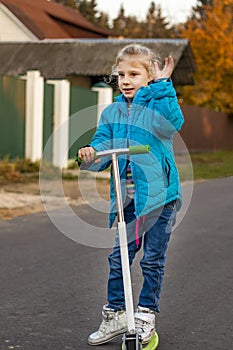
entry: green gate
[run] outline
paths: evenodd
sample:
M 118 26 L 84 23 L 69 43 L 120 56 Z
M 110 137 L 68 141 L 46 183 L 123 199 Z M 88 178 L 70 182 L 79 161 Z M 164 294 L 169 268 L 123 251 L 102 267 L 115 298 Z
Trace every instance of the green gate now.
M 71 86 L 70 93 L 70 112 L 69 135 L 70 144 L 69 147 L 69 158 L 71 159 L 75 158 L 78 149 L 84 145 L 89 143 L 96 129 L 97 117 L 97 113 L 98 93 L 87 89 L 74 86 Z
M 25 80 L 17 78 L 5 76 L 0 76 L 0 158 L 7 155 L 11 158 L 24 158 L 25 154 L 25 112 L 26 84 Z

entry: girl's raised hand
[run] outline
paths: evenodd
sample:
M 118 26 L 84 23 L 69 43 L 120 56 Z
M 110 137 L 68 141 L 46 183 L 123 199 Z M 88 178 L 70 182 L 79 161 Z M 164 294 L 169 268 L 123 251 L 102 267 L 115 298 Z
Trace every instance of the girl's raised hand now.
M 165 78 L 170 78 L 174 69 L 174 61 L 172 56 L 170 54 L 170 56 L 165 58 L 165 62 L 164 66 L 162 70 L 160 70 L 157 62 L 154 63 L 155 67 L 155 80 Z

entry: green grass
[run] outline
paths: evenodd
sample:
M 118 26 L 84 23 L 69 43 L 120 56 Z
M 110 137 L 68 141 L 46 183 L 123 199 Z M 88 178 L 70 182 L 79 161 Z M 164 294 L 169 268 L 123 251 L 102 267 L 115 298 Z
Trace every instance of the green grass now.
M 190 159 L 188 155 L 184 156 L 177 156 L 177 163 L 180 174 L 181 180 L 192 180 L 192 171 L 194 180 L 206 179 L 221 178 L 226 177 L 233 176 L 233 151 L 214 151 L 216 152 L 200 153 L 194 153 L 190 154 Z
M 39 171 L 39 162 L 31 162 L 30 160 L 26 159 L 21 159 L 17 158 L 13 160 L 12 160 L 7 156 L 6 156 L 1 160 L 0 161 L 0 184 L 3 184 L 11 182 L 18 182 L 25 181 L 29 176 L 31 180 L 35 178 Z
M 181 181 L 207 179 L 220 178 L 233 176 L 233 151 L 217 151 L 215 152 L 211 152 L 195 153 L 176 156 L 176 162 L 179 170 Z M 39 162 L 34 163 L 26 159 L 20 159 L 10 160 L 7 156 L 0 161 L 0 184 L 12 182 L 24 182 L 35 181 L 38 177 L 40 165 Z M 45 176 L 52 177 L 60 175 L 59 169 L 46 162 L 43 162 L 43 171 Z M 76 168 L 77 166 L 75 162 L 71 162 L 67 171 L 63 171 L 63 179 L 68 179 L 72 180 L 77 178 L 76 172 L 68 171 Z

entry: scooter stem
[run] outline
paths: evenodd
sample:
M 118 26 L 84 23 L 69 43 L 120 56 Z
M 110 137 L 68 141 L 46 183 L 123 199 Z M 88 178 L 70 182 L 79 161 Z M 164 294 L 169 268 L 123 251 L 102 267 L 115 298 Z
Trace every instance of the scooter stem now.
M 122 195 L 118 163 L 117 154 L 112 152 L 112 162 L 114 178 L 116 197 L 117 208 L 118 214 L 118 228 L 120 244 L 121 260 L 123 280 L 125 298 L 127 319 L 128 325 L 128 331 L 131 333 L 135 333 L 134 309 L 133 304 L 132 288 L 129 262 L 128 249 L 127 235 L 126 228 L 126 224 L 124 220 L 123 204 L 122 199 Z

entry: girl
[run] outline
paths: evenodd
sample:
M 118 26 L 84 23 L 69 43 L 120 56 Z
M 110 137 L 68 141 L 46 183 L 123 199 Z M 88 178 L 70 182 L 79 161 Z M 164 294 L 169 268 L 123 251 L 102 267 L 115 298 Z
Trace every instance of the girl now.
M 121 95 L 116 98 L 116 102 L 107 107 L 103 112 L 96 132 L 90 144 L 80 149 L 78 155 L 85 163 L 85 167 L 93 171 L 101 171 L 110 165 L 111 159 L 103 159 L 93 162 L 94 152 L 106 149 L 122 148 L 138 144 L 150 144 L 150 154 L 123 156 L 119 159 L 119 165 L 124 206 L 124 214 L 127 227 L 129 260 L 131 265 L 136 254 L 142 246 L 144 255 L 140 263 L 144 279 L 135 316 L 136 330 L 142 338 L 142 343 L 147 344 L 155 331 L 155 315 L 159 310 L 159 303 L 167 249 L 172 227 L 175 221 L 176 211 L 181 207 L 181 195 L 179 178 L 174 159 L 173 148 L 173 135 L 180 130 L 184 120 L 182 115 L 170 77 L 174 68 L 174 62 L 171 56 L 165 59 L 164 67 L 160 69 L 158 55 L 146 47 L 132 44 L 122 49 L 117 56 L 114 68 L 118 76 L 118 84 Z M 108 281 L 107 302 L 102 311 L 103 319 L 98 330 L 90 335 L 88 339 L 89 344 L 94 345 L 102 344 L 127 331 L 127 324 L 121 266 L 119 240 L 117 234 L 115 247 L 109 257 L 110 272 Z M 110 189 L 111 199 L 110 228 L 116 216 L 114 184 L 111 176 Z

